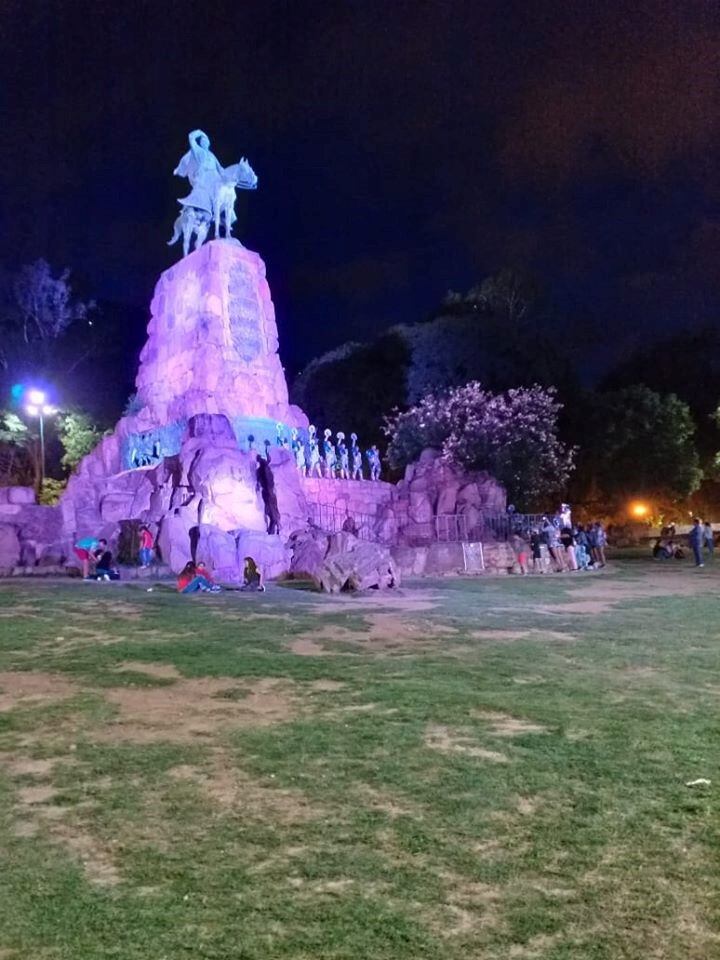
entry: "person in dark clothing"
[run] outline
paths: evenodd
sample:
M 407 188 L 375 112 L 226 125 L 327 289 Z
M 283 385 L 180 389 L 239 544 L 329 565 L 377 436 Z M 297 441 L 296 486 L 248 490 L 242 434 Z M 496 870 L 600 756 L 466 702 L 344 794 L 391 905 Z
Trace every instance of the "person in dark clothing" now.
M 693 521 L 693 525 L 691 529 L 689 537 L 694 556 L 696 567 L 704 567 L 702 552 L 702 548 L 704 536 L 702 524 L 700 519 L 696 517 Z
M 543 539 L 542 536 L 537 529 L 533 529 L 530 538 L 530 545 L 532 556 L 534 572 L 544 573 L 543 567 L 542 550 Z
M 94 551 L 95 565 L 94 578 L 98 580 L 120 580 L 119 574 L 113 563 L 112 553 L 108 548 L 107 541 L 101 538 L 98 542 L 98 549 Z
M 703 525 L 703 545 L 705 549 L 707 549 L 709 558 L 712 559 L 714 555 L 714 535 L 712 525 L 708 520 Z
M 244 559 L 243 584 L 240 589 L 243 590 L 255 590 L 261 592 L 265 592 L 265 587 L 263 581 L 263 576 L 262 571 L 253 558 L 247 555 Z
M 266 455 L 265 459 L 258 453 L 257 458 L 257 487 L 260 491 L 263 501 L 268 534 L 280 534 L 280 515 L 275 488 L 274 477 L 270 462 L 270 450 L 266 448 Z

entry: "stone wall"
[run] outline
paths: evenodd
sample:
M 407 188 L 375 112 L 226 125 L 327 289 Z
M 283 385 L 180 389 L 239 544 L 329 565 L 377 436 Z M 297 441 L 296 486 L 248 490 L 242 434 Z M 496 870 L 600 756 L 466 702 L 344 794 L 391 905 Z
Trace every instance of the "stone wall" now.
M 63 532 L 62 514 L 59 507 L 49 507 L 36 504 L 35 492 L 32 487 L 0 487 L 0 574 L 7 575 L 18 565 L 47 568 L 63 564 L 68 558 L 71 546 Z

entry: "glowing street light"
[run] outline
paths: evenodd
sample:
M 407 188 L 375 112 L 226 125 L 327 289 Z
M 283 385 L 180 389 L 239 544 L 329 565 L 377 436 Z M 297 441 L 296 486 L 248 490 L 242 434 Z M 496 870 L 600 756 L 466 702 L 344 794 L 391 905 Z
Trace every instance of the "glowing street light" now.
M 44 417 L 56 413 L 55 408 L 45 403 L 46 397 L 44 392 L 36 389 L 27 390 L 27 402 L 25 408 L 27 414 L 32 417 L 37 417 L 39 421 L 39 429 L 41 453 L 40 462 L 40 478 L 39 487 L 42 491 L 45 475 L 45 451 L 44 428 Z
M 647 517 L 649 513 L 649 506 L 645 503 L 637 501 L 630 505 L 630 513 L 638 519 L 643 519 Z

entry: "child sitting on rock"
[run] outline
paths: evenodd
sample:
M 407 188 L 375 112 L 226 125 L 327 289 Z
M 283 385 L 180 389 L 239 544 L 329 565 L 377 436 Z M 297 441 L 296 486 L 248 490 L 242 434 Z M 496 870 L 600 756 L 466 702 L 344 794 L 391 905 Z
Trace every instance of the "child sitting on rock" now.
M 262 572 L 252 557 L 246 556 L 244 559 L 243 584 L 240 590 L 256 590 L 260 592 L 265 592 Z

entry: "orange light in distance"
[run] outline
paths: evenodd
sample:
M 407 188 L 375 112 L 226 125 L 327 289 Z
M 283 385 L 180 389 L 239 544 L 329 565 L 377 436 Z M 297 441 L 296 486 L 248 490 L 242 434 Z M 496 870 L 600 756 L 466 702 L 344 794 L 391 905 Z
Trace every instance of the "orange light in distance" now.
M 630 512 L 635 518 L 642 519 L 648 516 L 649 510 L 648 505 L 637 500 L 630 505 Z

